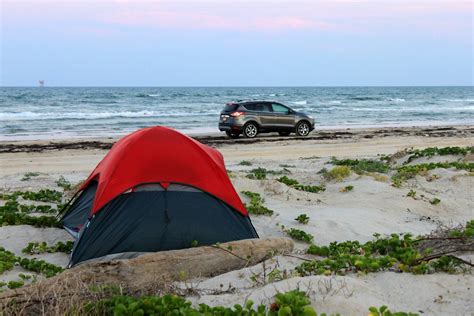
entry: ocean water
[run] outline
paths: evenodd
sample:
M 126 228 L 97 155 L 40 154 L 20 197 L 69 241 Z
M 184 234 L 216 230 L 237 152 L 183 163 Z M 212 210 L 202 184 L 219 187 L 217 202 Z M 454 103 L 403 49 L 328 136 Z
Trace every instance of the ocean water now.
M 356 127 L 421 126 L 434 125 L 474 124 L 474 87 L 201 87 L 149 87 L 145 88 L 107 87 L 101 88 L 71 87 L 32 87 L 28 88 L 12 87 L 0 87 L 0 140 L 8 140 L 97 137 L 123 135 L 139 128 L 156 125 L 169 126 L 188 133 L 198 133 L 217 132 L 219 113 L 226 102 L 243 99 L 267 99 L 279 101 L 297 110 L 305 111 L 315 117 L 317 129 Z

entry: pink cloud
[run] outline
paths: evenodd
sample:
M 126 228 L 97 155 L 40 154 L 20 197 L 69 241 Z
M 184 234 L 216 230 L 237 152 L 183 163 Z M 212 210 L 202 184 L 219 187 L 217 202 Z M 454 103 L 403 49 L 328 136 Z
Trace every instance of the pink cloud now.
M 322 32 L 329 31 L 350 34 L 380 34 L 385 31 L 398 30 L 411 32 L 415 31 L 446 34 L 454 36 L 472 25 L 472 1 L 403 1 L 354 1 L 346 0 L 324 1 L 280 2 L 276 1 L 252 2 L 221 1 L 217 2 L 201 1 L 197 2 L 163 1 L 129 1 L 119 2 L 79 0 L 47 2 L 41 0 L 35 1 L 7 1 L 3 7 L 2 26 L 10 29 L 14 28 L 21 29 L 27 28 L 44 29 L 48 28 L 56 32 L 74 31 L 105 36 L 114 30 L 120 32 L 123 26 L 134 28 L 152 28 L 187 30 L 201 30 L 255 32 L 313 31 Z M 468 22 L 466 16 L 471 17 Z
M 125 11 L 119 12 L 103 17 L 103 22 L 108 23 L 139 27 L 152 27 L 182 29 L 212 29 L 238 31 L 266 31 L 297 30 L 311 29 L 314 30 L 325 30 L 330 28 L 330 24 L 310 19 L 294 16 L 276 16 L 272 17 L 266 16 L 259 17 L 257 16 L 251 17 L 213 14 L 200 12 L 161 10 L 136 10 L 134 11 Z

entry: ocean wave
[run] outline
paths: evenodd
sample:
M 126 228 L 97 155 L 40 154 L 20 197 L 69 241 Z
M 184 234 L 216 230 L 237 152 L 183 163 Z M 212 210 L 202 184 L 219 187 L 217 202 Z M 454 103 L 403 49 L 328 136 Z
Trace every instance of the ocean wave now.
M 447 99 L 444 101 L 453 102 L 474 102 L 474 99 Z
M 350 110 L 358 112 L 405 112 L 422 113 L 426 114 L 427 113 L 431 113 L 435 112 L 439 113 L 450 112 L 474 112 L 474 106 L 464 106 L 462 107 L 405 107 L 381 108 L 370 107 L 372 108 L 360 108 L 354 107 L 356 108 L 350 108 Z
M 379 101 L 383 100 L 382 98 L 378 97 L 352 97 L 348 98 L 349 100 L 362 101 Z
M 167 112 L 149 111 L 146 110 L 142 111 L 99 112 L 78 112 L 52 113 L 50 112 L 46 113 L 32 112 L 29 111 L 25 112 L 0 112 L 0 121 L 11 121 L 34 120 L 44 120 L 67 119 L 71 119 L 92 120 L 97 119 L 120 118 L 120 117 L 129 118 L 156 117 L 170 117 L 193 116 L 201 116 L 218 115 L 218 112 L 200 112 L 196 113 L 182 112 Z
M 135 97 L 140 98 L 155 97 L 159 97 L 162 95 L 160 94 L 144 94 L 140 93 L 140 94 L 135 95 Z
M 405 102 L 406 100 L 402 98 L 390 98 L 388 99 L 387 100 L 387 101 L 398 102 Z
M 291 102 L 292 104 L 299 105 L 306 105 L 307 103 L 307 101 L 305 100 L 301 101 L 297 101 Z

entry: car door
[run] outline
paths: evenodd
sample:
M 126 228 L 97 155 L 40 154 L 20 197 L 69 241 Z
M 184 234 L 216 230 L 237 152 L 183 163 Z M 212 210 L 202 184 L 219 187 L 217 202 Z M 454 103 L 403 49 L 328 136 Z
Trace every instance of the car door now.
M 258 115 L 260 119 L 261 125 L 266 129 L 270 128 L 269 127 L 274 125 L 274 115 L 272 109 L 271 104 L 263 102 L 261 103 L 256 104 L 256 110 L 258 111 Z
M 274 125 L 278 127 L 287 128 L 293 128 L 295 123 L 295 116 L 291 110 L 287 107 L 281 104 L 277 103 L 272 103 L 271 105 L 274 116 L 273 121 L 274 119 Z

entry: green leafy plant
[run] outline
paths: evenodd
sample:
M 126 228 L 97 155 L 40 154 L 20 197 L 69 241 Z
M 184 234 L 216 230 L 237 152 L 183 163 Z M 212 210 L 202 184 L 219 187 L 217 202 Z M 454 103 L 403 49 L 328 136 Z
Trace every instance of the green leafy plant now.
M 339 191 L 344 193 L 352 191 L 354 188 L 354 186 L 353 185 L 350 185 L 346 186 L 340 189 L 341 190 Z
M 264 200 L 259 193 L 248 191 L 242 191 L 243 194 L 247 196 L 250 200 L 250 204 L 249 205 L 245 204 L 245 206 L 249 213 L 257 215 L 265 215 L 270 216 L 274 213 L 273 210 L 269 209 L 263 205 L 264 201 Z
M 25 280 L 29 280 L 33 278 L 34 280 L 35 278 L 31 275 L 26 275 L 22 273 L 21 272 L 18 276 L 21 278 L 19 279 Z
M 5 204 L 2 206 L 0 206 L 0 213 L 5 213 L 9 212 L 12 213 L 16 212 L 29 213 L 56 213 L 58 209 L 64 205 L 60 204 L 55 208 L 50 205 L 39 205 L 31 204 L 27 205 L 21 204 L 17 201 L 18 196 L 5 194 L 1 196 L 4 201 L 5 199 Z
M 386 173 L 390 170 L 390 166 L 386 162 L 379 160 L 362 159 L 362 160 L 355 159 L 355 160 L 351 159 L 347 159 L 339 160 L 334 158 L 329 162 L 334 165 L 350 167 L 355 173 L 360 174 L 376 172 L 381 173 Z
M 8 270 L 12 269 L 17 261 L 17 257 L 11 252 L 2 247 L 0 247 L 0 274 L 1 274 Z
M 309 192 L 314 193 L 324 192 L 326 190 L 325 186 L 321 185 L 322 186 L 312 185 L 305 185 L 299 184 L 294 186 L 295 189 L 301 191 Z
M 43 274 L 47 277 L 51 277 L 63 271 L 63 268 L 47 262 L 43 260 L 23 258 L 18 257 L 18 261 L 20 266 L 29 271 L 31 271 Z
M 283 176 L 279 178 L 276 180 L 287 185 L 297 190 L 302 191 L 314 193 L 318 193 L 322 191 L 325 191 L 325 187 L 323 186 L 308 185 L 304 185 L 300 184 L 297 180 L 289 178 L 287 176 Z
M 397 188 L 401 188 L 403 184 L 403 181 L 399 178 L 392 178 L 392 186 Z
M 21 213 L 4 211 L 4 207 L 0 207 L 0 226 L 15 225 L 31 225 L 37 227 L 59 227 L 60 225 L 56 217 L 52 216 L 31 216 Z
M 24 174 L 21 180 L 22 181 L 27 181 L 31 179 L 32 177 L 36 177 L 40 175 L 40 173 L 38 172 L 28 172 Z
M 240 162 L 239 165 L 244 166 L 251 166 L 252 164 L 252 162 L 247 160 L 244 160 Z
M 412 197 L 414 200 L 416 197 L 416 191 L 412 189 L 407 193 L 407 197 Z
M 54 208 L 50 205 L 32 205 L 34 204 L 29 205 L 25 205 L 17 203 L 17 210 L 23 213 L 55 213 L 59 210 L 56 208 Z M 61 208 L 61 205 L 57 206 Z
M 293 228 L 289 228 L 291 229 L 285 230 L 285 231 L 290 237 L 296 240 L 308 243 L 311 243 L 314 238 L 314 236 L 310 234 L 305 232 L 305 231 Z
M 474 220 L 471 220 L 467 222 L 464 228 L 457 228 L 450 232 L 450 237 L 466 238 L 470 238 L 474 237 Z
M 301 214 L 299 215 L 294 219 L 297 221 L 302 224 L 307 224 L 309 222 L 310 218 L 305 214 Z
M 5 194 L 1 196 L 6 201 L 4 205 L 0 207 L 0 226 L 11 225 L 30 225 L 38 227 L 58 227 L 59 225 L 57 218 L 53 216 L 30 216 L 29 213 L 55 213 L 57 210 L 48 205 L 22 205 L 17 200 L 18 196 L 20 196 L 18 192 L 11 194 Z M 23 196 L 24 192 L 20 192 Z M 40 196 L 40 198 L 44 198 L 44 196 Z M 32 196 L 24 194 L 26 196 Z
M 325 179 L 329 181 L 334 181 L 332 180 L 339 182 L 343 181 L 344 179 L 350 176 L 351 172 L 351 171 L 350 167 L 344 165 L 340 165 L 334 167 L 323 175 Z
M 30 254 L 39 254 L 47 252 L 48 253 L 62 252 L 66 253 L 70 253 L 72 250 L 74 243 L 73 241 L 66 241 L 65 243 L 61 241 L 58 241 L 55 245 L 51 246 L 48 246 L 46 242 L 31 242 L 23 249 L 22 250 L 23 253 Z
M 20 195 L 24 199 L 28 200 L 57 203 L 61 201 L 62 197 L 62 193 L 58 191 L 54 190 L 46 189 L 42 189 L 38 192 L 26 191 L 16 191 L 12 193 L 8 194 L 0 194 L 0 198 L 4 200 L 16 200 Z
M 392 180 L 401 184 L 402 183 L 407 180 L 413 178 L 418 175 L 427 175 L 428 171 L 439 168 L 445 168 L 443 169 L 454 168 L 460 170 L 474 171 L 474 163 L 454 162 L 446 162 L 444 163 L 426 163 L 414 165 L 405 165 L 397 168 L 397 172 L 392 176 Z
M 411 234 L 393 234 L 383 238 L 378 234 L 374 234 L 375 240 L 370 241 L 362 244 L 357 241 L 335 242 L 329 244 L 329 246 L 322 246 L 312 245 L 307 249 L 307 253 L 321 257 L 326 257 L 323 259 L 316 259 L 310 262 L 304 262 L 295 269 L 301 275 L 323 274 L 327 275 L 334 274 L 345 274 L 358 271 L 365 272 L 375 272 L 389 269 L 402 272 L 410 272 L 416 274 L 422 274 L 437 271 L 442 271 L 452 273 L 461 270 L 465 263 L 457 258 L 449 255 L 445 255 L 442 251 L 435 255 L 429 250 L 422 251 L 417 247 L 419 243 L 427 238 L 416 238 L 415 240 Z M 466 223 L 465 229 L 454 230 L 451 234 L 453 237 L 469 238 L 469 235 L 474 236 L 474 220 Z
M 405 164 L 409 163 L 418 158 L 425 157 L 429 158 L 437 155 L 441 156 L 446 155 L 461 155 L 465 156 L 469 153 L 474 153 L 474 146 L 468 147 L 460 147 L 457 146 L 453 147 L 445 147 L 441 148 L 435 147 L 429 147 L 421 150 L 417 149 L 411 149 L 406 152 L 410 155 L 406 161 Z
M 419 314 L 408 312 L 391 312 L 388 308 L 387 306 L 381 306 L 380 308 L 372 307 L 369 308 L 369 316 L 418 316 Z
M 22 280 L 15 281 L 13 280 L 14 281 L 9 281 L 7 285 L 8 288 L 11 289 L 15 289 L 23 286 L 24 285 L 24 281 Z
M 263 316 L 267 315 L 272 316 L 317 316 L 317 314 L 311 306 L 310 301 L 304 292 L 296 290 L 288 292 L 275 294 L 274 302 L 269 306 L 267 314 L 267 307 L 263 305 L 254 306 L 253 301 L 249 300 L 243 306 L 238 304 L 231 307 L 216 306 L 212 307 L 205 304 L 200 304 L 194 308 L 191 303 L 180 297 L 173 295 L 132 297 L 122 295 L 85 304 L 83 312 L 87 315 L 185 315 L 196 316 L 200 315 L 245 316 Z
M 283 280 L 287 278 L 286 271 L 282 272 L 281 270 L 274 268 L 276 269 L 274 269 L 268 273 L 268 281 L 271 282 L 269 283 Z
M 48 277 L 54 276 L 64 270 L 60 267 L 49 263 L 43 260 L 23 258 L 15 256 L 12 252 L 9 251 L 4 248 L 0 247 L 0 274 L 4 272 L 13 268 L 17 264 L 29 271 L 40 273 Z
M 249 174 L 246 177 L 250 179 L 254 179 L 261 180 L 267 179 L 266 178 L 268 172 L 267 169 L 259 167 L 259 168 L 254 169 L 250 170 Z
M 58 180 L 56 182 L 57 186 L 58 186 L 64 189 L 65 190 L 69 190 L 73 187 L 72 186 L 71 182 L 64 178 L 64 176 L 60 176 Z
M 311 303 L 307 296 L 304 292 L 298 290 L 294 290 L 289 292 L 276 294 L 274 303 L 270 305 L 269 316 L 296 315 L 315 316 L 317 315 L 313 308 L 311 307 Z
M 291 171 L 285 168 L 284 169 L 279 171 L 273 170 L 268 170 L 260 167 L 250 170 L 246 177 L 250 179 L 264 180 L 268 177 L 266 176 L 271 174 L 274 175 L 288 174 L 292 172 Z
M 285 176 L 278 178 L 277 181 L 287 185 L 290 186 L 298 185 L 300 183 L 297 180 L 286 177 L 288 176 Z

